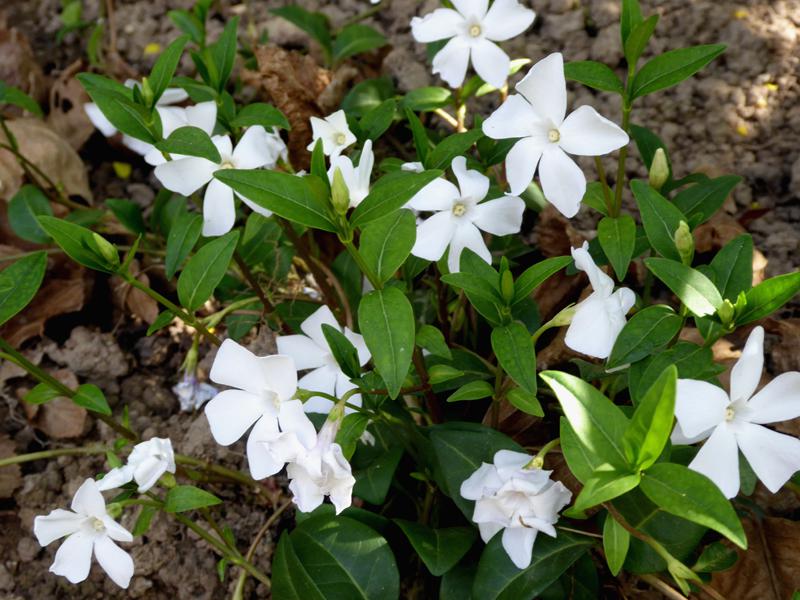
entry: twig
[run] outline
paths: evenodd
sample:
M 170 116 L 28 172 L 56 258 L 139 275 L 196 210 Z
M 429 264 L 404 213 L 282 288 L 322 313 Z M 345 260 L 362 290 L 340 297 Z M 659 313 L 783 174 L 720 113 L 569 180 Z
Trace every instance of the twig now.
M 679 592 L 657 577 L 651 574 L 639 575 L 639 579 L 643 581 L 660 592 L 667 597 L 673 600 L 688 600 L 688 598 Z

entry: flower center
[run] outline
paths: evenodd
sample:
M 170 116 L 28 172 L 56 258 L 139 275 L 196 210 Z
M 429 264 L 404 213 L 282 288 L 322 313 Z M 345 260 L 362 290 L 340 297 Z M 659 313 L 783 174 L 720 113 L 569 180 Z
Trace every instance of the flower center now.
M 97 532 L 101 532 L 105 531 L 105 526 L 102 520 L 96 517 L 91 517 L 90 523 L 93 529 Z
M 736 413 L 734 409 L 731 407 L 727 407 L 725 411 L 725 419 L 727 422 L 731 422 L 735 417 Z
M 229 160 L 224 160 L 220 165 L 219 169 L 234 169 L 235 165 Z
M 277 393 L 266 388 L 263 392 L 263 398 L 266 403 L 271 404 L 275 406 L 275 408 L 280 408 L 280 399 Z
M 455 202 L 452 208 L 452 214 L 457 217 L 462 217 L 466 213 L 467 209 L 466 204 L 462 202 Z
M 558 129 L 552 128 L 548 133 L 548 138 L 549 142 L 554 143 L 558 142 L 560 139 L 560 133 Z
M 478 24 L 473 24 L 469 29 L 468 31 L 470 36 L 475 38 L 476 37 L 480 36 L 482 32 L 481 26 Z
M 346 141 L 346 136 L 345 134 L 340 132 L 341 133 L 337 133 L 334 137 L 334 142 L 338 145 L 344 145 Z

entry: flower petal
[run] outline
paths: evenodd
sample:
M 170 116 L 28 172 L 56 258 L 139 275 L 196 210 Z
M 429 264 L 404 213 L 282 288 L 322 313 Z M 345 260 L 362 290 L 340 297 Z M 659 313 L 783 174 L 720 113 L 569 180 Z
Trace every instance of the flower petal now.
M 541 118 L 549 119 L 555 127 L 560 127 L 564 119 L 567 104 L 566 85 L 563 62 L 563 57 L 561 53 L 553 53 L 533 65 L 527 74 L 515 87 L 531 104 L 534 109 Z
M 711 435 L 700 449 L 695 457 L 689 465 L 691 469 L 704 474 L 716 484 L 727 498 L 731 498 L 737 495 L 740 486 L 738 450 L 736 437 L 728 425 L 724 423 L 715 428 Z
M 432 65 L 434 74 L 439 74 L 444 81 L 452 88 L 459 88 L 464 81 L 469 61 L 470 53 L 470 48 L 467 42 L 460 37 L 453 37 L 433 58 Z
M 266 384 L 259 367 L 258 358 L 245 347 L 230 339 L 225 339 L 221 345 L 216 355 L 209 374 L 210 379 L 216 383 L 245 390 L 257 395 L 262 392 Z
M 464 223 L 457 226 L 455 233 L 450 244 L 448 259 L 448 267 L 451 273 L 460 272 L 460 260 L 461 254 L 464 248 L 468 248 L 477 254 L 487 263 L 491 265 L 492 259 L 491 254 L 484 240 L 480 230 L 471 223 Z
M 94 552 L 98 562 L 112 581 L 122 588 L 127 589 L 134 572 L 134 565 L 133 560 L 129 553 L 117 546 L 109 537 L 101 536 L 94 542 Z
M 505 529 L 502 535 L 502 544 L 504 549 L 517 568 L 524 569 L 530 565 L 533 547 L 538 531 L 532 528 L 518 527 L 514 527 Z
M 437 211 L 450 210 L 454 201 L 460 196 L 458 188 L 449 181 L 443 178 L 437 178 L 429 183 L 419 191 L 408 201 L 404 207 L 419 211 Z
M 439 8 L 428 14 L 423 17 L 414 17 L 411 21 L 411 31 L 414 38 L 418 42 L 423 43 L 427 43 L 453 37 L 459 33 L 459 27 L 464 22 L 464 18 L 455 10 L 444 8 Z
M 520 198 L 513 196 L 507 196 L 481 203 L 474 207 L 472 220 L 475 226 L 484 231 L 498 236 L 509 235 L 520 231 L 525 204 Z
M 536 13 L 532 10 L 523 6 L 516 0 L 495 0 L 491 6 L 482 22 L 483 31 L 486 37 L 493 41 L 505 41 L 522 33 L 533 23 Z
M 329 346 L 322 329 L 322 325 L 328 325 L 340 331 L 343 330 L 329 307 L 323 304 L 323 305 L 303 321 L 300 326 L 302 332 L 310 338 L 321 348 L 328 350 Z
M 545 147 L 543 143 L 534 137 L 525 137 L 514 144 L 506 157 L 506 173 L 511 193 L 517 195 L 523 193 L 532 181 Z
M 356 348 L 359 360 L 359 365 L 362 366 L 366 364 L 371 358 L 371 354 L 362 335 L 354 332 L 347 327 L 344 327 L 344 335 L 353 345 Z
M 287 469 L 287 474 L 291 479 L 289 488 L 293 495 L 293 501 L 301 512 L 311 512 L 323 503 L 324 499 L 324 495 L 313 479 L 307 474 L 303 468 L 291 462 Z
M 677 379 L 675 415 L 683 433 L 687 438 L 692 438 L 716 426 L 725 420 L 725 411 L 730 402 L 727 394 L 719 387 L 705 381 L 686 379 Z
M 533 457 L 525 453 L 517 452 L 509 450 L 498 450 L 493 457 L 493 462 L 502 480 L 505 480 L 516 471 L 523 469 L 531 461 Z M 531 471 L 531 472 L 546 473 L 541 470 Z M 544 479 L 546 480 L 549 475 L 545 474 Z
M 180 103 L 188 99 L 189 95 L 183 88 L 166 88 L 157 101 L 157 105 L 161 106 Z M 139 85 L 137 81 L 135 85 Z
M 99 489 L 95 480 L 87 478 L 81 486 L 77 490 L 71 502 L 71 509 L 76 513 L 83 515 L 98 517 L 106 515 L 106 508 L 105 501 Z
M 510 58 L 497 44 L 485 38 L 480 40 L 472 46 L 471 55 L 473 66 L 478 75 L 485 81 L 497 89 L 502 88 L 506 83 L 510 68 Z
M 764 331 L 763 327 L 758 326 L 751 332 L 743 349 L 741 356 L 734 365 L 731 371 L 730 386 L 730 397 L 732 402 L 747 400 L 752 397 L 760 381 L 763 369 L 764 358 L 763 353 Z
M 481 538 L 487 544 L 503 527 L 501 524 L 490 522 L 482 522 L 478 523 L 477 522 Z
M 106 529 L 106 533 L 112 540 L 126 542 L 132 542 L 133 538 L 132 534 L 110 516 L 105 514 L 101 519 Z
M 317 434 L 315 427 L 305 413 L 303 403 L 299 400 L 290 400 L 292 401 L 282 402 L 279 409 L 279 414 L 278 418 L 281 431 L 294 433 L 301 444 L 307 448 L 313 448 L 316 442 Z
M 285 463 L 280 459 L 284 457 L 275 456 L 270 450 L 268 445 L 260 442 L 275 439 L 278 432 L 278 422 L 276 418 L 265 415 L 257 421 L 248 438 L 246 447 L 249 471 L 253 479 L 258 480 L 271 476 L 283 469 Z
M 213 101 L 205 101 L 192 106 L 185 108 L 186 121 L 189 125 L 200 128 L 209 135 L 212 135 L 216 123 L 217 111 L 217 104 Z
M 133 479 L 133 469 L 127 465 L 126 466 L 115 468 L 105 474 L 101 480 L 97 481 L 98 490 L 105 491 L 117 488 L 129 482 Z
M 232 229 L 236 218 L 233 189 L 216 179 L 212 179 L 206 189 L 203 201 L 203 223 L 202 234 L 207 237 L 223 235 Z
M 582 271 L 587 274 L 591 285 L 594 291 L 598 292 L 603 296 L 610 296 L 614 288 L 614 281 L 601 268 L 597 266 L 589 251 L 589 243 L 585 241 L 581 247 L 571 249 L 571 254 L 575 263 L 576 269 Z
M 314 370 L 302 377 L 298 383 L 298 387 L 301 389 L 325 393 L 330 395 L 334 395 L 337 375 L 337 370 L 327 366 L 324 366 Z M 304 403 L 304 409 L 306 413 L 317 413 L 328 414 L 334 403 L 329 399 L 317 396 L 309 399 Z
M 543 153 L 539 167 L 539 174 L 545 198 L 559 210 L 565 217 L 570 218 L 576 215 L 580 207 L 586 188 L 586 179 L 580 167 L 559 148 L 554 147 Z
M 479 19 L 483 19 L 487 12 L 489 0 L 452 0 L 453 5 L 459 13 L 465 17 L 473 17 Z
M 565 336 L 565 344 L 572 350 L 594 357 L 604 359 L 609 356 L 616 340 L 625 323 L 624 314 L 620 320 L 618 313 L 609 312 L 607 302 L 611 299 L 603 297 L 599 292 L 594 292 L 576 306 L 575 312 Z
M 415 243 L 411 251 L 412 255 L 428 260 L 435 261 L 441 258 L 452 239 L 456 229 L 456 225 L 450 211 L 445 209 L 427 219 L 417 227 Z
M 233 162 L 237 169 L 254 169 L 259 168 L 268 163 L 273 154 L 272 146 L 273 142 L 266 130 L 262 126 L 256 125 L 248 128 L 243 135 L 233 151 L 232 158 Z
M 744 423 L 736 434 L 736 440 L 743 454 L 757 476 L 772 493 L 776 493 L 800 468 L 800 440 L 792 436 L 782 434 L 759 425 Z
M 560 139 L 558 144 L 564 151 L 574 155 L 587 156 L 597 156 L 609 153 L 628 144 L 629 138 L 625 131 L 609 120 L 601 116 L 591 106 L 581 106 L 569 115 L 559 128 Z
M 98 106 L 94 103 L 88 103 L 83 105 L 84 111 L 91 122 L 105 137 L 111 137 L 117 133 L 116 127 L 107 119 Z
M 466 158 L 463 156 L 459 156 L 452 159 L 451 168 L 459 184 L 461 198 L 469 198 L 477 202 L 483 199 L 487 194 L 490 184 L 489 178 L 478 171 L 466 168 Z
M 294 396 L 297 389 L 297 370 L 291 357 L 280 355 L 273 355 L 269 356 L 261 357 L 257 359 L 262 376 L 266 384 L 267 389 L 271 390 L 276 393 L 280 401 L 285 401 L 289 400 Z
M 45 546 L 57 539 L 74 533 L 79 530 L 85 517 L 74 512 L 61 509 L 55 509 L 45 516 L 35 516 L 33 530 L 38 542 L 41 546 Z
M 748 421 L 761 424 L 778 422 L 796 418 L 800 415 L 800 372 L 788 372 L 780 375 L 767 384 L 764 388 L 751 398 L 747 404 L 749 410 Z
M 155 167 L 154 174 L 164 187 L 171 191 L 187 196 L 191 195 L 208 182 L 212 180 L 214 171 L 218 170 L 218 165 L 204 158 L 196 157 L 185 157 L 166 162 Z
M 273 213 L 272 211 L 259 205 L 252 200 L 238 193 L 236 195 L 240 198 L 245 205 L 249 207 L 252 211 L 266 217 L 270 217 Z
M 467 500 L 477 500 L 485 495 L 492 494 L 501 487 L 502 481 L 498 474 L 497 469 L 494 464 L 486 463 L 482 463 L 480 467 L 473 472 L 467 479 L 463 481 L 460 487 L 460 495 Z
M 482 130 L 485 135 L 493 139 L 502 139 L 532 136 L 540 136 L 543 146 L 547 133 L 546 127 L 542 120 L 523 96 L 518 94 L 513 94 L 490 115 L 482 124 Z
M 555 523 L 558 518 L 558 512 L 564 508 L 570 501 L 572 494 L 561 481 L 555 481 L 544 491 L 530 498 L 530 500 L 538 517 L 550 523 Z M 549 536 L 554 534 L 548 531 Z
M 80 531 L 68 536 L 57 551 L 53 562 L 49 569 L 54 574 L 66 577 L 73 584 L 83 582 L 88 576 L 90 571 L 92 554 L 94 543 L 93 537 L 86 532 Z
M 335 394 L 337 398 L 341 398 L 346 393 L 351 390 L 356 389 L 358 386 L 352 383 L 348 376 L 341 371 L 338 371 L 335 387 Z M 361 394 L 354 394 L 346 401 L 350 404 L 357 406 L 362 406 L 362 398 Z M 355 409 L 351 408 L 349 406 L 345 408 L 345 415 L 355 413 Z
M 264 408 L 258 397 L 248 392 L 237 390 L 224 390 L 207 403 L 204 410 L 207 417 L 212 435 L 217 443 L 224 446 L 230 445 L 241 438 L 244 434 L 264 413 Z
M 329 353 L 327 349 L 323 349 L 309 337 L 305 335 L 287 335 L 276 337 L 277 349 L 279 354 L 289 356 L 294 360 L 296 369 L 301 370 L 312 369 L 324 366 L 326 357 Z

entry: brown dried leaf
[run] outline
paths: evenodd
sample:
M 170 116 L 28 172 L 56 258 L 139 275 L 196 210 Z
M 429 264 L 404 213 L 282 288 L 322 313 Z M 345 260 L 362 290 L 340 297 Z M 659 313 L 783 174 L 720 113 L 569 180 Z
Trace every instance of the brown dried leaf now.
M 60 397 L 41 405 L 31 405 L 22 403 L 31 424 L 51 438 L 59 439 L 80 437 L 84 432 L 87 422 L 87 411 L 68 398 Z M 70 370 L 60 369 L 50 373 L 61 383 L 73 389 L 79 387 L 77 378 Z
M 140 290 L 133 287 L 122 279 L 118 277 L 114 277 L 112 281 L 112 288 L 115 305 L 125 312 L 129 312 L 149 324 L 152 324 L 158 316 L 159 310 L 157 302 Z M 147 275 L 139 272 L 140 268 L 138 260 L 132 260 L 130 267 L 131 273 L 135 275 L 138 280 L 144 284 L 149 286 L 149 279 Z
M 8 28 L 4 13 L 0 18 L 0 81 L 19 88 L 40 103 L 45 98 L 48 84 L 47 78 L 36 60 L 27 37 L 15 28 Z M 20 110 L 15 114 L 21 114 Z
M 729 215 L 723 212 L 717 212 L 706 222 L 698 226 L 693 232 L 695 241 L 696 251 L 700 253 L 718 250 L 734 238 L 746 232 L 745 228 L 735 219 Z
M 86 170 L 79 156 L 68 142 L 43 121 L 33 118 L 26 118 L 8 121 L 7 126 L 19 144 L 19 152 L 40 169 L 56 184 L 62 186 L 67 195 L 77 195 L 91 202 L 92 196 L 89 186 Z M 21 185 L 24 173 L 13 154 L 6 150 L 0 150 L 0 199 L 10 199 Z M 0 143 L 9 144 L 4 132 L 0 132 Z M 40 186 L 46 187 L 45 182 L 34 176 Z
M 84 89 L 74 76 L 78 72 L 83 69 L 83 63 L 79 60 L 62 72 L 51 87 L 49 96 L 50 110 L 47 117 L 47 123 L 76 150 L 79 150 L 93 133 L 94 127 L 83 109 L 83 105 L 91 101 Z
M 800 371 L 800 318 L 776 319 L 769 318 L 763 323 L 767 332 L 779 335 L 780 339 L 772 348 L 770 355 L 774 372 L 779 373 L 790 371 Z
M 0 469 L 0 498 L 10 498 L 15 490 L 22 484 L 21 470 L 20 465 L 11 465 Z M 15 443 L 5 434 L 0 437 L 0 459 L 11 457 L 15 455 Z

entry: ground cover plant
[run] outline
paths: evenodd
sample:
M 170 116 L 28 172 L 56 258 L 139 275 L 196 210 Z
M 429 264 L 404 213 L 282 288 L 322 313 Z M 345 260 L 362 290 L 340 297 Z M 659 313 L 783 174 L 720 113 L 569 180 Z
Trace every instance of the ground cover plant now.
M 648 53 L 660 21 L 636 0 L 621 0 L 619 30 L 624 69 L 591 60 L 565 62 L 559 47 L 536 59 L 506 55 L 503 43 L 530 30 L 538 15 L 518 0 L 455 0 L 413 17 L 408 25 L 442 84 L 398 93 L 387 78 L 362 77 L 330 111 L 298 114 L 294 101 L 269 103 L 242 92 L 248 76 L 270 61 L 234 15 L 214 40 L 206 33 L 212 1 L 169 13 L 182 35 L 163 48 L 149 73 L 123 81 L 110 76 L 97 45 L 88 48 L 93 67 L 75 77 L 90 98 L 81 108 L 109 143 L 121 143 L 150 167 L 161 189 L 146 213 L 129 198 L 106 199 L 107 213 L 75 201 L 67 188 L 27 156 L 17 114 L 44 115 L 36 100 L 9 83 L 1 86 L 3 144 L 25 182 L 8 202 L 8 222 L 15 235 L 36 245 L 0 270 L 0 324 L 25 315 L 56 254 L 96 272 L 155 307 L 145 333 L 147 337 L 179 325 L 192 341 L 182 352 L 177 394 L 185 410 L 202 411 L 207 434 L 220 446 L 243 448 L 238 467 L 186 454 L 167 437 L 148 435 L 94 383 L 66 383 L 30 359 L 21 345 L 0 337 L 0 356 L 37 381 L 22 401 L 40 407 L 67 398 L 114 432 L 108 443 L 49 449 L 0 459 L 0 468 L 80 454 L 99 454 L 107 463 L 101 472 L 85 472 L 70 504 L 35 516 L 32 533 L 52 557 L 50 572 L 78 585 L 99 567 L 117 587 L 127 590 L 137 567 L 125 545 L 146 538 L 155 520 L 170 519 L 204 542 L 233 597 L 316 598 L 590 598 L 633 584 L 671 597 L 725 597 L 710 584 L 712 573 L 730 568 L 754 543 L 741 519 L 763 512 L 754 490 L 796 490 L 800 440 L 773 427 L 800 416 L 800 371 L 786 371 L 763 383 L 766 320 L 800 292 L 799 271 L 754 280 L 754 245 L 750 234 L 736 235 L 714 251 L 697 252 L 696 233 L 718 213 L 741 177 L 684 172 L 657 134 L 659 124 L 636 121 L 637 104 L 692 77 L 726 52 L 724 44 L 698 45 Z M 334 74 L 382 49 L 385 36 L 357 19 L 336 29 L 320 14 L 289 4 L 271 10 L 315 40 L 326 68 Z M 527 223 L 549 216 L 555 229 L 584 209 L 597 219 L 596 236 L 556 255 L 521 235 Z M 285 478 L 290 500 L 263 507 L 263 523 L 243 545 L 218 511 L 226 504 L 252 505 L 279 478 Z M 569 103 L 567 81 L 618 98 L 619 115 Z M 281 516 L 293 512 L 268 563 L 255 558 L 260 541 Z M 741 341 L 741 351 L 726 378 L 712 348 L 728 336 Z M 543 289 L 579 285 L 543 311 Z M 266 331 L 275 342 L 271 351 L 253 350 L 252 339 Z M 633 161 L 642 161 L 647 178 L 628 178 Z

